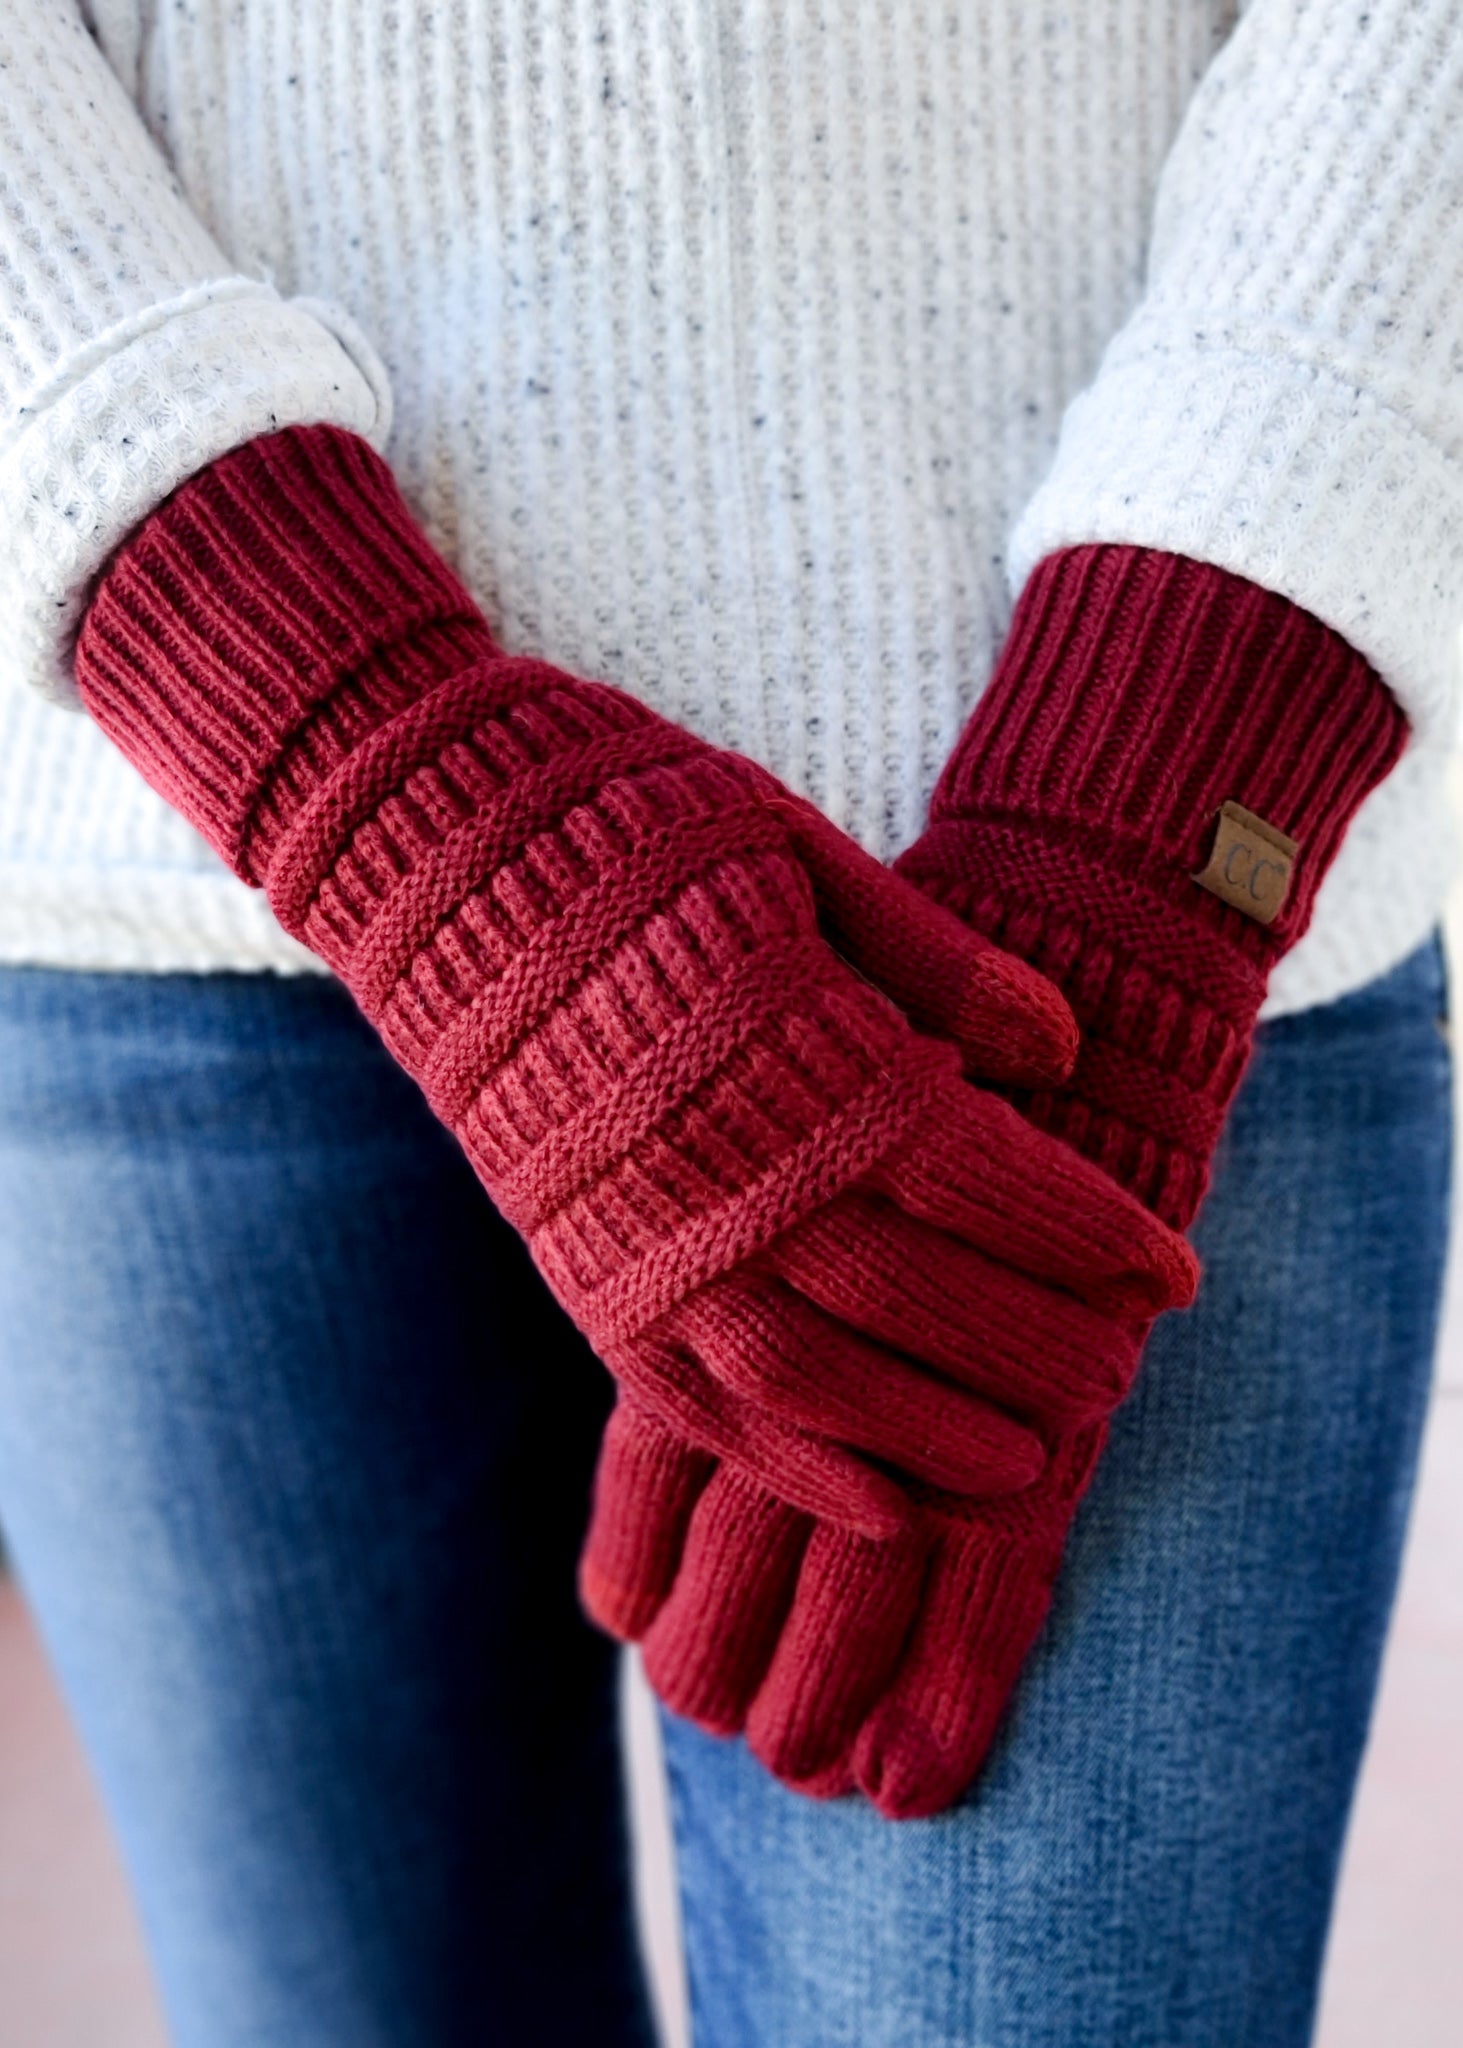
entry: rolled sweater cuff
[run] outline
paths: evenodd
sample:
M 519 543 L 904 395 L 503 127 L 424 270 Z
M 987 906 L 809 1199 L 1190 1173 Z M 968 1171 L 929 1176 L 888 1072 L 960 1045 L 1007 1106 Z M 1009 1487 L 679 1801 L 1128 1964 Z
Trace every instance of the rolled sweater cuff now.
M 294 427 L 245 443 L 191 478 L 144 523 L 112 560 L 88 610 L 78 643 L 76 672 L 83 703 L 146 776 L 247 882 L 262 883 L 282 765 L 324 709 L 347 693 L 357 700 L 356 722 L 377 723 L 398 704 L 498 651 L 477 605 L 416 524 L 387 465 L 364 440 L 337 427 Z

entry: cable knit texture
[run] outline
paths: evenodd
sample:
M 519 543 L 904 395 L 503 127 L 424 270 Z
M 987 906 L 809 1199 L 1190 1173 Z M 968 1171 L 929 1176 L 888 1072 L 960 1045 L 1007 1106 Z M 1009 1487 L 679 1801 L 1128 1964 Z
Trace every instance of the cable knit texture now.
M 1399 705 L 1359 653 L 1298 607 L 1220 569 L 1145 550 L 1091 547 L 1042 562 L 1023 593 L 998 670 L 937 787 L 929 829 L 898 866 L 974 927 L 1048 973 L 1068 995 L 1083 1031 L 1076 1067 L 1062 1087 L 1017 1093 L 1026 1115 L 1083 1151 L 1176 1227 L 1192 1221 L 1225 1113 L 1243 1069 L 1269 973 L 1306 928 L 1320 883 L 1359 805 L 1397 759 L 1406 737 Z M 791 1785 L 823 1797 L 859 1788 L 892 1818 L 926 1816 L 957 1800 L 975 1776 L 1048 1609 L 1070 1522 L 1106 1441 L 1106 1414 L 1056 1418 L 1048 1409 L 1038 1423 L 1048 1459 L 1032 1485 L 999 1500 L 926 1492 L 916 1523 L 883 1542 L 797 1514 L 738 1474 L 704 1485 L 689 1516 L 682 1504 L 696 1477 L 656 1430 L 621 1421 L 604 1448 L 622 1494 L 639 1485 L 633 1512 L 661 1605 L 646 1641 L 646 1664 L 662 1696 L 715 1731 L 745 1730 L 754 1752 Z M 1258 923 L 1197 884 L 1225 801 L 1237 801 L 1298 844 L 1288 896 L 1271 924 Z M 739 1527 L 758 1530 L 758 1541 L 728 1568 Z M 1013 1413 L 1030 1416 L 1021 1388 L 1008 1385 Z
M 383 462 L 357 437 L 319 428 L 287 430 L 230 453 L 167 501 L 114 562 L 89 610 L 78 648 L 77 679 L 97 722 L 245 880 L 264 886 L 282 925 L 338 971 L 529 1245 L 550 1285 L 642 1408 L 676 1433 L 686 1455 L 774 1486 L 780 1501 L 872 1535 L 903 1526 L 911 1506 L 885 1466 L 924 1482 L 1000 1494 L 1031 1484 L 1045 1461 L 1039 1436 L 990 1400 L 989 1377 L 963 1364 L 978 1340 L 1024 1384 L 1034 1412 L 1093 1413 L 1135 1363 L 1130 1320 L 1192 1287 L 1188 1250 L 1099 1174 L 963 1078 L 1056 1079 L 1075 1050 L 1070 1014 L 1048 984 L 890 875 L 751 763 L 712 748 L 615 690 L 499 649 L 469 596 L 411 519 Z M 869 978 L 883 976 L 960 1040 L 921 1037 Z M 820 913 L 866 972 L 856 972 L 823 938 Z
M 1461 533 L 1459 40 L 1451 0 L 1233 0 L 859 4 L 524 0 L 525 4 L 258 0 L 241 7 L 42 0 L 0 11 L 0 659 L 5 683 L 64 687 L 75 619 L 109 549 L 187 473 L 266 427 L 314 417 L 384 439 L 383 362 L 395 398 L 388 453 L 409 501 L 510 647 L 613 680 L 675 721 L 760 760 L 882 859 L 915 838 L 937 775 L 990 672 L 1027 564 L 1063 545 L 1118 539 L 1210 559 L 1290 597 L 1350 639 L 1398 693 L 1419 732 L 1449 737 Z M 299 966 L 309 959 L 89 727 L 0 688 L 0 958 L 121 967 Z M 1418 746 L 1368 806 L 1329 879 L 1311 931 L 1276 973 L 1272 1000 L 1290 1008 L 1354 987 L 1410 950 L 1435 916 L 1449 860 L 1437 748 Z

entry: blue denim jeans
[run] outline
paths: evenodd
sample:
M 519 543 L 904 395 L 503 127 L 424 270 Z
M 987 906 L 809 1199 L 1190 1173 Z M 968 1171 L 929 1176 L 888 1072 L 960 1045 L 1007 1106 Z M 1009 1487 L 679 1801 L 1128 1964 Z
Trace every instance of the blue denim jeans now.
M 120 1835 L 178 2048 L 646 2048 L 650 2036 L 629 1907 L 611 1650 L 577 1619 L 571 1579 L 606 1384 L 446 1138 L 333 984 L 257 977 L 121 977 L 0 970 L 0 1515 Z M 1339 1844 L 1375 1681 L 1427 1388 L 1444 1239 L 1450 1118 L 1439 955 L 1431 946 L 1388 979 L 1327 1009 L 1266 1027 L 1198 1233 L 1208 1269 L 1198 1308 L 1162 1326 L 1077 1527 L 1058 1606 L 989 1770 L 961 1811 L 935 1822 L 892 1827 L 853 1802 L 818 1807 L 780 1791 L 736 1745 L 667 1726 L 698 2047 L 1288 2048 L 1305 2040 Z
M 178 2048 L 649 2047 L 652 2035 L 634 1937 L 618 1751 L 616 1651 L 578 1615 L 572 1579 L 608 1383 L 449 1140 L 335 983 L 247 976 L 139 977 L 0 971 L 0 1518 L 114 1820 Z
M 1196 1237 L 1206 1271 L 1195 1309 L 1161 1322 L 1074 1529 L 1054 1609 L 986 1771 L 958 1811 L 929 1822 L 890 1826 L 852 1800 L 818 1807 L 779 1788 L 744 1751 L 665 1716 L 697 2048 L 1301 2048 L 1309 2040 L 1329 1909 L 1395 1582 L 1428 1390 L 1446 1235 L 1451 1111 L 1441 958 L 1431 945 L 1389 976 L 1334 1005 L 1266 1025 L 1228 1128 Z

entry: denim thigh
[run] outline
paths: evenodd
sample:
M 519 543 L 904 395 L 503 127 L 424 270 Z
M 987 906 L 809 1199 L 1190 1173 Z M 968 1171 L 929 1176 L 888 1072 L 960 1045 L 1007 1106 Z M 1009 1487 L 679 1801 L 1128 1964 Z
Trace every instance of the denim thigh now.
M 311 978 L 94 975 L 0 971 L 0 1517 L 118 1830 L 179 2048 L 480 2048 L 484 2042 L 643 2046 L 651 2039 L 633 1931 L 618 1755 L 614 1650 L 579 1618 L 572 1575 L 608 1383 L 446 1136 L 337 985 Z
M 1206 1270 L 1197 1306 L 1160 1324 L 1075 1527 L 1055 1606 L 985 1773 L 959 1810 L 925 1823 L 890 1824 L 854 1800 L 818 1805 L 783 1790 L 745 1752 L 665 1716 L 697 2048 L 1301 2048 L 1309 2038 L 1330 1903 L 1395 1583 L 1428 1388 L 1446 1240 L 1451 1121 L 1441 956 L 1432 943 L 1389 976 L 1333 1005 L 1266 1025 L 1227 1130 L 1196 1239 Z

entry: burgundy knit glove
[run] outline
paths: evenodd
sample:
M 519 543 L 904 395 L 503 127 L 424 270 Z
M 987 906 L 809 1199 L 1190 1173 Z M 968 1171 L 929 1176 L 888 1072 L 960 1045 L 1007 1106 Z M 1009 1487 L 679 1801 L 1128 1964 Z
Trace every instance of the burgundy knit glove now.
M 1401 711 L 1375 674 L 1339 637 L 1283 599 L 1209 566 L 1138 550 L 1090 547 L 1042 563 L 1023 594 L 1000 665 L 940 782 L 928 831 L 898 867 L 984 935 L 1042 968 L 1067 994 L 1083 1032 L 1076 1068 L 1064 1084 L 1014 1094 L 1028 1119 L 1084 1152 L 1177 1228 L 1192 1220 L 1273 965 L 1306 926 L 1317 886 L 1358 804 L 1398 758 L 1406 733 Z M 862 1789 L 891 1818 L 933 1814 L 959 1797 L 979 1769 L 1015 1679 L 1045 1616 L 1072 1516 L 1105 1442 L 1105 1414 L 1053 1416 L 1010 1382 L 990 1391 L 1043 1437 L 1048 1462 L 1030 1487 L 983 1501 L 927 1489 L 916 1524 L 883 1543 L 765 1502 L 739 1518 L 764 1534 L 734 1575 L 718 1568 L 716 1532 L 692 1519 L 678 1581 L 646 1648 L 653 1678 L 673 1705 L 720 1733 L 744 1726 L 753 1749 L 785 1782 L 819 1795 Z
M 997 1496 L 1032 1482 L 1046 1458 L 1038 1432 L 992 1402 L 963 1362 L 978 1345 L 973 1310 L 1028 1336 L 1010 1368 L 1075 1398 L 1131 1369 L 1131 1332 L 1103 1310 L 1170 1299 L 1190 1276 L 1182 1243 L 1068 1154 L 963 1077 L 956 1047 L 917 1035 L 891 1002 L 832 949 L 818 925 L 879 911 L 863 957 L 876 973 L 893 936 L 914 1007 L 926 998 L 976 1069 L 995 1079 L 1056 1075 L 1071 1058 L 1071 1019 L 1048 987 L 839 841 L 762 772 L 679 731 L 615 690 L 500 651 L 465 592 L 411 521 L 383 463 L 351 435 L 293 428 L 237 450 L 188 483 L 144 525 L 111 566 L 87 614 L 76 667 L 84 702 L 122 749 L 246 880 L 263 885 L 282 924 L 334 968 L 463 1148 L 554 1290 L 644 1413 L 692 1459 L 712 1459 L 837 1526 L 885 1536 L 912 1518 L 895 1474 Z M 846 1284 L 872 1237 L 899 1252 L 872 1298 Z M 921 1162 L 960 1132 L 959 1163 L 933 1181 Z
M 998 671 L 936 788 L 928 831 L 897 866 L 973 927 L 1048 973 L 1071 1001 L 1083 1036 L 1075 1070 L 1060 1087 L 1018 1094 L 1024 1113 L 1095 1161 L 1177 1229 L 1189 1226 L 1207 1189 L 1210 1161 L 1247 1061 L 1270 972 L 1308 926 L 1317 890 L 1360 803 L 1398 761 L 1406 741 L 1406 718 L 1376 673 L 1339 635 L 1284 598 L 1211 566 L 1152 551 L 1089 546 L 1044 561 L 1025 588 Z M 1029 1554 L 1044 1589 L 1057 1565 L 1068 1522 L 1106 1440 L 1102 1427 L 1049 1439 L 1050 1463 L 1028 1494 L 976 1508 L 950 1503 L 914 1647 L 853 1749 L 854 1773 L 891 1810 L 928 1810 L 973 1773 L 1047 1603 L 1041 1595 L 992 1628 L 982 1599 L 967 1607 L 948 1589 L 975 1585 L 994 1559 Z

